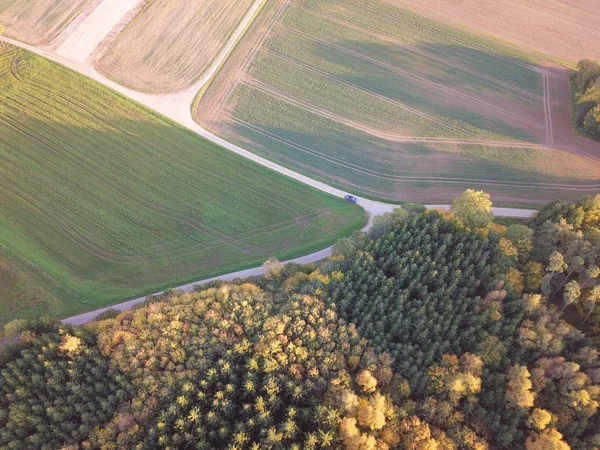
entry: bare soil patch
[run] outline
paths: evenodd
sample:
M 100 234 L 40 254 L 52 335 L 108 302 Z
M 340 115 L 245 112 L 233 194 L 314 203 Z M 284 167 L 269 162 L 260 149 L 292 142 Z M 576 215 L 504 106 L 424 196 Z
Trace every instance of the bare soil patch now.
M 137 90 L 152 92 L 169 92 L 185 88 L 199 78 L 217 55 L 253 3 L 253 0 L 192 0 L 183 2 L 179 0 L 152 0 L 135 20 L 131 22 L 114 42 L 96 65 L 99 70 L 120 83 Z
M 442 21 L 459 23 L 493 35 L 539 52 L 572 62 L 587 57 L 600 58 L 600 3 L 596 0 L 409 0 L 388 0 L 392 4 Z
M 10 37 L 33 45 L 41 45 L 49 42 L 62 30 L 89 4 L 91 0 L 0 0 L 0 22 L 5 28 L 5 34 Z

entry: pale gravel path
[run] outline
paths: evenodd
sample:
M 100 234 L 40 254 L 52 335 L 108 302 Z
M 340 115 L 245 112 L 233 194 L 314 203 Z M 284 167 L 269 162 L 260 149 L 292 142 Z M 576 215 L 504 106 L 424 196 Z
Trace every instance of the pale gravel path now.
M 78 63 L 84 63 L 89 60 L 95 49 L 130 10 L 138 8 L 141 3 L 146 0 L 104 0 L 75 28 L 67 28 L 68 35 L 56 50 L 57 54 Z M 57 39 L 61 38 L 60 34 Z
M 64 29 L 48 43 L 40 46 L 41 47 L 53 50 L 55 51 L 76 29 L 80 27 L 81 23 L 85 21 L 87 18 L 104 0 L 91 0 L 86 6 Z
M 71 54 L 72 59 L 49 49 L 39 48 L 0 36 L 1 41 L 17 46 L 74 70 L 167 117 L 179 124 L 190 129 L 200 136 L 237 154 L 321 191 L 342 198 L 347 192 L 310 178 L 259 156 L 219 137 L 204 129 L 193 120 L 192 112 L 193 104 L 197 94 L 216 74 L 263 5 L 265 0 L 257 0 L 244 18 L 231 38 L 210 67 L 198 82 L 186 90 L 170 94 L 156 95 L 138 92 L 120 85 L 96 71 L 89 60 L 89 56 L 82 60 L 82 54 L 76 53 Z M 107 309 L 125 310 L 146 300 L 146 296 L 65 319 L 65 323 L 80 325 L 88 322 Z M 176 287 L 177 290 L 192 291 L 194 285 L 207 283 L 214 280 L 230 281 L 235 279 L 263 275 L 262 266 L 242 271 L 226 274 Z M 370 228 L 374 217 L 394 210 L 398 205 L 384 203 L 361 198 L 358 203 L 367 213 L 369 219 L 365 229 Z M 532 216 L 536 211 L 510 208 L 494 208 L 494 213 L 498 216 L 524 218 Z M 314 253 L 288 261 L 303 264 L 319 261 L 331 255 L 332 246 Z M 449 209 L 449 205 L 425 205 L 429 208 Z M 107 29 L 98 43 L 111 31 Z M 104 0 L 102 4 L 107 4 L 115 0 Z

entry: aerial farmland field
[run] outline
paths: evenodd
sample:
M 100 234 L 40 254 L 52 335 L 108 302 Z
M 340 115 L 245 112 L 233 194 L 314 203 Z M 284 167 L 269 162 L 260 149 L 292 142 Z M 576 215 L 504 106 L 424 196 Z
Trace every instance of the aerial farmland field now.
M 18 40 L 35 45 L 45 44 L 57 35 L 63 29 L 89 4 L 92 0 L 0 0 L 0 24 L 4 26 L 6 34 Z
M 549 65 L 536 53 L 530 53 L 498 41 L 426 19 L 385 0 L 272 0 L 207 90 L 201 95 L 195 117 L 201 125 L 259 154 L 332 184 L 375 198 L 399 200 L 449 201 L 467 186 L 490 190 L 497 202 L 514 205 L 541 203 L 555 198 L 574 199 L 600 188 L 600 144 L 575 135 L 570 124 L 570 103 L 567 71 Z
M 270 256 L 288 258 L 322 248 L 365 223 L 364 210 L 350 203 L 330 197 L 244 159 L 209 142 L 88 79 L 58 65 L 14 47 L 4 44 L 0 50 L 0 161 L 0 287 L 3 293 L 0 303 L 0 323 L 14 318 L 46 314 L 64 316 L 209 276 L 259 265 Z
M 596 0 L 462 0 L 458 2 L 454 0 L 388 0 L 388 2 L 440 20 L 463 24 L 532 49 L 572 63 L 584 58 L 600 58 L 599 32 L 600 28 L 600 3 Z
M 166 92 L 185 88 L 199 78 L 217 55 L 253 3 L 253 0 L 195 0 L 182 2 L 178 0 L 156 0 L 149 2 L 143 11 L 133 20 L 113 43 L 97 64 L 97 68 L 111 78 L 126 86 L 139 90 L 153 92 Z

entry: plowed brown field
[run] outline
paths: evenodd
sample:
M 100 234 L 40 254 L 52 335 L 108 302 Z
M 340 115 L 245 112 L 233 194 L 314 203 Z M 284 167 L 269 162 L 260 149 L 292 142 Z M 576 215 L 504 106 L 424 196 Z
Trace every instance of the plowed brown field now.
M 600 1 L 596 0 L 409 0 L 388 0 L 391 4 L 447 22 L 459 23 L 529 48 L 567 61 L 574 62 L 587 57 L 600 58 Z
M 185 88 L 201 76 L 216 56 L 252 4 L 252 0 L 151 0 L 145 10 L 124 30 L 97 64 L 99 70 L 124 85 L 138 90 L 152 92 L 167 92 Z
M 74 19 L 91 0 L 0 0 L 0 24 L 5 27 L 5 34 L 18 40 L 34 45 L 46 44 Z

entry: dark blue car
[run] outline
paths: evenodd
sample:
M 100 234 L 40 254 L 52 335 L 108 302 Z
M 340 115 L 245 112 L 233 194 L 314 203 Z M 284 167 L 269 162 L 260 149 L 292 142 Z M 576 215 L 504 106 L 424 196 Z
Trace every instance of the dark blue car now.
M 356 203 L 358 202 L 358 198 L 355 196 L 348 194 L 346 194 L 344 198 L 349 201 L 354 202 L 352 203 Z

